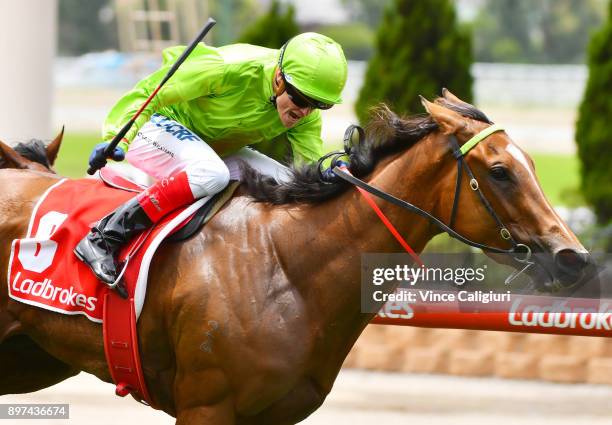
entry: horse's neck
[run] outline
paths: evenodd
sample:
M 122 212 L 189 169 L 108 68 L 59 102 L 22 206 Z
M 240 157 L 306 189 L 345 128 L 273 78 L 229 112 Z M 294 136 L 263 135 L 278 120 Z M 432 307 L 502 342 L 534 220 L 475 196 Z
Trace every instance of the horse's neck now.
M 374 316 L 360 313 L 360 284 L 361 258 L 363 253 L 379 253 L 402 252 L 401 247 L 356 190 L 351 189 L 338 198 L 317 206 L 307 208 L 299 218 L 299 231 L 291 233 L 291 237 L 278 238 L 285 247 L 279 251 L 289 253 L 285 261 L 288 279 L 300 289 L 311 311 L 324 329 L 326 324 L 332 323 L 357 332 L 355 338 L 361 331 L 354 321 L 360 321 L 363 326 Z M 442 143 L 438 136 L 432 134 L 419 142 L 408 151 L 381 161 L 367 180 L 370 184 L 399 198 L 408 200 L 424 209 L 435 213 L 438 205 L 438 192 L 434 186 L 441 180 L 435 178 L 440 171 L 440 160 L 444 154 Z M 377 203 L 415 251 L 420 252 L 436 232 L 426 220 L 376 198 Z

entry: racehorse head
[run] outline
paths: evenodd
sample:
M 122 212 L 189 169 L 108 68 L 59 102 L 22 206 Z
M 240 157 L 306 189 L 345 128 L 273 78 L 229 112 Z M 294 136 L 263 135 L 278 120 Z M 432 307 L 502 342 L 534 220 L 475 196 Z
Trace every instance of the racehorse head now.
M 526 264 L 532 264 L 526 269 L 540 290 L 553 290 L 571 287 L 585 282 L 593 269 L 588 252 L 548 202 L 537 180 L 533 161 L 499 126 L 495 126 L 481 111 L 444 90 L 443 96 L 432 102 L 421 99 L 428 114 L 401 118 L 383 105 L 376 107 L 359 143 L 346 143 L 345 151 L 336 155 L 348 155 L 352 174 L 365 180 L 372 186 L 420 208 L 424 215 L 412 209 L 389 207 L 389 216 L 399 230 L 409 234 L 410 244 L 415 251 L 420 251 L 435 234 L 445 231 L 469 244 L 481 248 L 498 262 L 523 270 Z M 334 198 L 349 187 L 345 181 L 320 182 L 318 167 L 303 167 L 293 170 L 294 178 L 291 183 L 272 183 L 246 168 L 243 180 L 250 195 L 259 200 L 281 204 L 291 202 L 317 203 Z M 391 240 L 387 245 L 367 247 L 375 252 L 388 252 L 398 246 Z M 349 211 L 346 198 L 338 210 Z M 380 225 L 369 223 L 366 228 L 380 229 Z M 357 207 L 361 214 L 371 216 Z M 373 233 L 368 239 L 376 239 Z
M 540 289 L 565 288 L 581 283 L 592 270 L 590 256 L 574 234 L 558 215 L 548 201 L 537 179 L 533 160 L 515 143 L 501 127 L 494 126 L 484 115 L 479 116 L 473 106 L 462 101 L 444 88 L 443 96 L 432 103 L 422 98 L 423 105 L 438 127 L 450 150 L 448 156 L 455 159 L 447 162 L 448 166 L 441 169 L 439 190 L 446 195 L 440 198 L 437 214 L 442 217 L 460 234 L 487 246 L 514 248 L 516 252 L 533 253 L 530 259 L 534 266 L 527 270 Z M 494 253 L 484 250 L 498 262 L 512 264 L 511 256 Z M 449 167 L 459 170 L 452 173 Z
M 37 139 L 33 139 L 26 143 L 19 143 L 13 148 L 6 144 L 0 141 L 0 168 L 8 168 L 27 169 L 48 172 L 55 172 L 53 166 L 61 145 L 64 133 L 64 127 L 61 131 L 47 146 L 43 141 Z

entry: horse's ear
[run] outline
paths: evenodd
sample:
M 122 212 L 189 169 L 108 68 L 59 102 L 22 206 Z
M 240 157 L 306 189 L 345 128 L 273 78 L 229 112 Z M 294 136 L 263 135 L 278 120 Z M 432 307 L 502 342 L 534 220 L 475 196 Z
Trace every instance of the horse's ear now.
M 8 167 L 5 166 L 5 168 L 11 168 L 24 169 L 28 168 L 29 161 L 13 149 L 13 148 L 1 141 L 0 142 L 0 155 L 5 162 Z
M 470 104 L 460 99 L 452 93 L 447 88 L 443 88 L 442 91 L 442 95 L 444 99 L 451 103 L 453 103 L 457 105 L 464 105 L 472 107 Z
M 56 137 L 46 148 L 46 155 L 50 165 L 53 166 L 58 154 L 63 138 L 65 127 L 63 126 L 60 133 Z
M 432 118 L 439 126 L 442 133 L 448 135 L 457 133 L 465 128 L 467 124 L 464 118 L 456 112 L 434 103 L 430 102 L 422 96 L 420 96 L 421 101 L 425 109 L 430 114 Z

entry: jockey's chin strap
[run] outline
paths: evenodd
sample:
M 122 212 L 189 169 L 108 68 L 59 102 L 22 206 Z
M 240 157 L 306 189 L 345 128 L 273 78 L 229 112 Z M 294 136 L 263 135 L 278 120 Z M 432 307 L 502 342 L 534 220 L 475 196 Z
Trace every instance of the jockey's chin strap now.
M 516 261 L 530 265 L 531 250 L 527 245 L 516 242 L 482 192 L 472 170 L 465 160 L 464 156 L 481 141 L 493 133 L 505 130 L 501 127 L 493 124 L 477 134 L 460 147 L 455 135 L 449 135 L 453 155 L 457 161 L 457 178 L 452 211 L 449 226 L 436 217 L 411 203 L 398 198 L 374 187 L 352 175 L 346 166 L 333 166 L 336 161 L 350 151 L 350 144 L 354 131 L 358 131 L 360 141 L 364 139 L 365 133 L 361 127 L 352 125 L 347 128 L 344 136 L 345 152 L 334 152 L 332 158 L 333 172 L 340 178 L 352 184 L 360 189 L 400 207 L 408 210 L 427 219 L 450 236 L 468 245 L 494 253 L 507 254 L 512 255 Z M 473 241 L 461 235 L 453 229 L 461 190 L 462 172 L 464 168 L 470 179 L 470 188 L 477 193 L 482 203 L 498 226 L 501 238 L 508 241 L 512 244 L 512 249 L 502 249 Z M 397 238 L 395 229 L 387 225 L 388 220 L 382 220 Z M 383 213 L 376 210 L 379 217 Z M 403 240 L 397 239 L 404 245 Z

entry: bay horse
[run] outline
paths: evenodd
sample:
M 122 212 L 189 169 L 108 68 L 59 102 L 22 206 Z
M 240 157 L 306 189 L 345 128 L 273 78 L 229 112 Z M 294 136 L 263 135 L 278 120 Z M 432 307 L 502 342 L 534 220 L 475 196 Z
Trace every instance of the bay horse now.
M 347 354 L 373 315 L 361 313 L 360 263 L 362 252 L 393 253 L 398 245 L 355 190 L 342 181 L 329 184 L 320 182 L 316 165 L 295 169 L 293 181 L 280 184 L 245 167 L 242 189 L 202 231 L 182 244 L 163 244 L 152 262 L 147 298 L 138 325 L 140 349 L 146 382 L 155 406 L 176 418 L 176 424 L 295 424 L 308 416 L 324 402 Z M 447 222 L 452 210 L 456 163 L 448 143 L 453 134 L 461 145 L 492 124 L 482 112 L 445 91 L 434 103 L 423 100 L 428 115 L 401 118 L 383 106 L 376 111 L 366 131 L 366 141 L 350 151 L 350 171 L 370 184 L 398 198 L 407 200 Z M 549 258 L 537 267 L 538 278 L 580 281 L 591 257 L 549 204 L 537 181 L 532 161 L 503 131 L 494 132 L 473 149 L 466 157 L 491 205 L 516 240 Z M 67 316 L 12 301 L 5 290 L 0 292 L 0 341 L 25 334 L 59 364 L 49 374 L 29 381 L 30 388 L 41 388 L 84 370 L 107 382 L 111 381 L 104 354 L 101 327 L 80 316 Z M 0 171 L 0 240 L 0 270 L 7 270 L 11 241 L 25 235 L 33 203 L 59 178 L 47 172 L 6 169 Z M 507 247 L 493 219 L 477 197 L 464 195 L 457 208 L 454 229 L 472 240 L 495 247 Z M 421 252 L 429 240 L 439 232 L 427 219 L 376 200 L 416 252 Z M 0 394 L 14 392 L 19 381 L 9 368 L 1 369 Z M 467 178 L 460 182 L 469 193 Z

